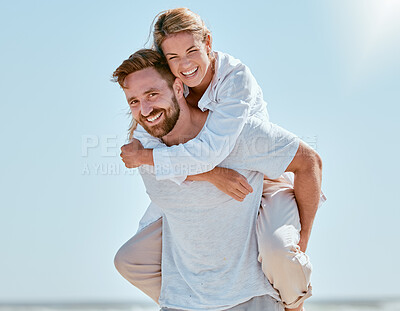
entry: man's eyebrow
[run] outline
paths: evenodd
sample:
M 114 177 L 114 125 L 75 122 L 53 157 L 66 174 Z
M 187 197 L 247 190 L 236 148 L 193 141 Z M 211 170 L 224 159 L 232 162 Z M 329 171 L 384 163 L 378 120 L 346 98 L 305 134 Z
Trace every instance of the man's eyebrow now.
M 146 95 L 153 92 L 159 92 L 159 89 L 155 88 L 151 88 L 146 91 L 142 93 L 144 94 L 142 95 Z M 127 101 L 128 101 L 129 104 L 132 100 L 133 100 L 137 98 L 137 96 L 132 96 L 130 97 L 129 97 Z
M 135 98 L 136 100 L 136 96 L 132 96 L 128 98 L 127 101 L 129 103 L 131 103 Z
M 194 45 L 190 47 L 186 50 L 186 52 L 192 49 L 192 48 L 196 48 L 196 46 Z M 164 55 L 178 55 L 175 53 L 167 53 Z
M 154 92 L 159 92 L 159 89 L 155 88 L 150 88 L 150 89 L 144 92 L 143 94 L 147 95 L 148 94 Z

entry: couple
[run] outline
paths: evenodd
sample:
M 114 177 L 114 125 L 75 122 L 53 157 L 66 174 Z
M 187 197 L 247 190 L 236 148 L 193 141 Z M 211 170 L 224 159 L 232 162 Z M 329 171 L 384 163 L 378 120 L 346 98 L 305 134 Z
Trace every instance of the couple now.
M 319 200 L 321 177 L 321 161 L 316 153 L 292 134 L 265 120 L 266 107 L 253 108 L 262 101 L 261 94 L 254 81 L 245 77 L 250 74 L 234 59 L 223 53 L 211 53 L 211 34 L 198 35 L 196 31 L 202 26 L 200 18 L 186 9 L 175 9 L 170 12 L 176 30 L 177 17 L 201 25 L 168 35 L 168 16 L 161 15 L 157 21 L 154 33 L 156 50 L 139 50 L 114 71 L 114 77 L 124 90 L 134 120 L 141 125 L 134 133 L 144 146 L 134 142 L 122 147 L 121 155 L 127 167 L 141 166 L 140 171 L 152 203 L 148 211 L 159 209 L 161 218 L 149 222 L 119 250 L 115 259 L 116 267 L 125 278 L 160 304 L 163 310 L 281 310 L 285 309 L 301 310 L 303 301 L 311 295 L 310 277 L 311 267 L 308 257 L 304 253 Z M 241 119 L 236 138 L 228 142 L 229 152 L 213 170 L 183 177 L 189 181 L 182 183 L 172 177 L 170 165 L 158 165 L 162 151 L 174 146 L 175 157 L 168 159 L 176 162 L 173 171 L 193 171 L 186 167 L 182 169 L 176 163 L 188 161 L 177 149 L 197 140 L 214 140 L 212 133 L 235 127 L 236 119 Z M 279 178 L 285 171 L 295 173 L 294 188 L 290 183 L 263 178 Z M 204 163 L 212 162 L 215 155 L 212 150 L 206 155 L 197 153 Z M 213 90 L 217 94 L 209 106 L 204 104 L 210 97 Z M 235 113 L 223 115 L 228 106 L 230 110 L 240 114 L 234 118 L 230 117 Z M 166 36 L 157 45 L 157 36 Z M 157 138 L 150 139 L 142 133 L 147 133 Z M 216 123 L 222 128 L 211 131 Z M 160 178 L 164 169 L 168 178 Z M 234 96 L 245 97 L 236 102 Z M 248 101 L 250 109 L 242 109 Z

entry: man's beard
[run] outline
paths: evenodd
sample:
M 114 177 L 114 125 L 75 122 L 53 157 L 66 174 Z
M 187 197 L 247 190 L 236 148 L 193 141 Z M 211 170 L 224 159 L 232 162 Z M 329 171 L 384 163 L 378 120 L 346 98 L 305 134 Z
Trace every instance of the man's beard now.
M 160 138 L 166 135 L 171 132 L 175 125 L 179 117 L 180 112 L 180 108 L 178 103 L 174 95 L 171 98 L 172 104 L 170 108 L 166 109 L 154 109 L 150 115 L 145 117 L 141 115 L 137 121 L 149 134 L 155 137 Z M 163 118 L 163 120 L 157 124 L 153 126 L 150 125 L 146 119 L 151 118 L 159 114 L 161 112 L 164 114 L 159 118 Z

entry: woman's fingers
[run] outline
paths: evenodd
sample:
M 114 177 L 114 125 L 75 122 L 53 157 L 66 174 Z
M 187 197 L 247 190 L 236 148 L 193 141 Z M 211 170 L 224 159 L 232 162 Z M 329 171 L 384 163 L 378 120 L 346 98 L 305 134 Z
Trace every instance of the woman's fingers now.
M 229 195 L 234 199 L 241 202 L 243 201 L 245 197 L 244 195 L 240 193 L 238 194 L 234 192 L 229 193 Z
M 249 192 L 247 193 L 252 193 L 253 191 L 253 189 L 249 183 L 248 183 L 246 178 L 244 176 L 240 183 L 242 187 L 243 187 Z
M 249 193 L 245 193 L 241 191 L 236 188 L 234 188 L 230 193 L 231 197 L 232 197 L 237 200 L 239 201 L 243 201 L 247 195 Z

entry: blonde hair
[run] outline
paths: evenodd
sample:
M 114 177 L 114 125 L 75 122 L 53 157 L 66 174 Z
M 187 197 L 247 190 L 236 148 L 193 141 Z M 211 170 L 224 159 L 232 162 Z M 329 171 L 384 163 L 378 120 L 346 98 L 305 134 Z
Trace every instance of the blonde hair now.
M 199 15 L 186 8 L 176 8 L 161 12 L 154 18 L 157 19 L 154 24 L 153 35 L 153 43 L 154 47 L 159 53 L 163 55 L 163 50 L 162 52 L 161 46 L 164 40 L 170 35 L 178 33 L 184 31 L 189 32 L 196 36 L 204 42 L 209 35 L 211 41 L 211 32 L 206 26 L 204 22 Z
M 154 68 L 167 83 L 171 89 L 175 80 L 174 76 L 170 70 L 168 65 L 164 57 L 157 52 L 151 49 L 141 49 L 131 55 L 128 59 L 124 60 L 120 66 L 113 72 L 112 79 L 113 82 L 117 82 L 121 87 L 121 88 L 125 88 L 125 80 L 128 75 L 135 72 L 148 68 Z M 128 131 L 128 137 L 130 141 L 133 137 L 133 133 L 137 126 L 137 123 L 132 116 L 130 125 Z

